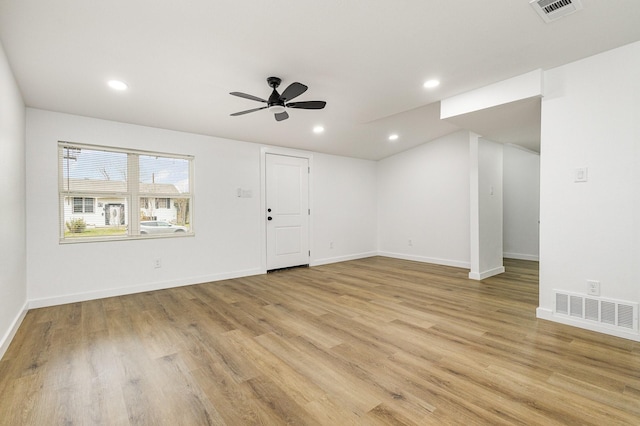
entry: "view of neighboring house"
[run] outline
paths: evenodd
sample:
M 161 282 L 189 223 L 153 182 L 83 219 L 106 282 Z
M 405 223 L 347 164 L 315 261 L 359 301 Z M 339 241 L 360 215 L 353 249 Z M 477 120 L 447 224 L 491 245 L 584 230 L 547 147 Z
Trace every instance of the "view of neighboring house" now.
M 83 179 L 71 179 L 64 185 L 73 188 L 74 195 L 64 196 L 64 216 L 65 220 L 83 219 L 88 227 L 104 227 L 123 226 L 128 224 L 128 205 L 126 197 L 117 195 L 126 193 L 126 182 L 122 181 Z M 179 191 L 173 184 L 155 183 L 139 183 L 139 193 L 145 195 L 140 198 L 140 220 L 156 220 L 184 224 L 186 214 Z

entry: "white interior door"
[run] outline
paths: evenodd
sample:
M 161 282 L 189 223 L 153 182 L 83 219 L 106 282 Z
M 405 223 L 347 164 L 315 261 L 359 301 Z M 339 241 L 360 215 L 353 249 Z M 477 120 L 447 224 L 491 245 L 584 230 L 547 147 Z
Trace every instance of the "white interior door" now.
M 267 249 L 267 270 L 276 269 L 309 264 L 309 190 L 308 186 L 309 178 L 309 159 L 271 154 L 266 154 L 266 210 L 265 214 Z

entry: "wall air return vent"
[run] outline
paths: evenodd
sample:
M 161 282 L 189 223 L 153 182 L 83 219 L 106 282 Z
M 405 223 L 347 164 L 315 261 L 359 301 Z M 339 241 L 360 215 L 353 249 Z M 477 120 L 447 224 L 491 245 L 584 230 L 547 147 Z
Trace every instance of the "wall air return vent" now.
M 554 21 L 582 9 L 581 0 L 531 0 L 530 4 L 542 18 L 547 23 Z
M 585 308 L 585 318 L 589 320 L 595 321 L 599 321 L 600 317 L 600 305 L 598 300 L 589 298 L 584 298 Z
M 555 312 L 560 314 L 569 315 L 569 304 L 568 300 L 569 300 L 568 294 L 560 293 L 556 293 L 556 297 Z
M 639 322 L 638 324 L 639 306 L 636 302 L 632 302 L 615 300 L 568 292 L 560 290 L 554 290 L 555 294 L 555 304 L 554 315 L 565 317 L 571 317 L 580 320 L 586 320 L 590 322 L 594 322 L 609 327 L 631 331 L 638 332 Z

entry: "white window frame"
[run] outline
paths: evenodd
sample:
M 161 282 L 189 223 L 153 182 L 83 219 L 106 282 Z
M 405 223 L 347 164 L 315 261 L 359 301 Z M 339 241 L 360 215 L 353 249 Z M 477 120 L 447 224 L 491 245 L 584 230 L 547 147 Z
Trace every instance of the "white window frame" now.
M 58 179 L 59 209 L 59 240 L 61 244 L 103 241 L 114 241 L 163 238 L 181 238 L 195 235 L 194 226 L 195 207 L 194 180 L 195 157 L 191 155 L 139 150 L 108 146 L 94 145 L 63 141 L 58 141 Z M 153 197 L 160 198 L 189 198 L 189 231 L 165 234 L 140 234 L 140 198 L 150 196 L 140 193 L 139 176 L 139 165 L 138 158 L 142 155 L 187 160 L 189 164 L 189 192 L 177 194 L 154 194 Z M 94 192 L 65 190 L 63 166 L 65 148 L 72 148 L 122 153 L 127 155 L 127 190 L 123 192 L 104 192 L 98 193 Z M 102 197 L 121 198 L 125 199 L 127 206 L 127 229 L 125 235 L 93 237 L 85 237 L 65 238 L 65 224 L 64 207 L 65 199 L 70 197 L 72 204 L 74 198 L 83 198 L 83 211 L 85 198 L 94 198 L 94 213 L 97 200 Z

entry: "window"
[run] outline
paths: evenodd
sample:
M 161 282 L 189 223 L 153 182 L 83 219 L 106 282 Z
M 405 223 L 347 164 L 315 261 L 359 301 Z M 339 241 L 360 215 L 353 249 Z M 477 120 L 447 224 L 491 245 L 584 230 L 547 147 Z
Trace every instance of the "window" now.
M 74 197 L 73 200 L 73 213 L 94 213 L 94 198 L 90 198 Z
M 156 208 L 160 208 L 165 209 L 170 208 L 170 199 L 168 198 L 156 198 L 155 202 L 156 204 Z
M 83 198 L 79 197 L 74 197 L 73 200 L 73 212 L 76 213 L 83 213 Z
M 84 212 L 87 213 L 93 213 L 94 211 L 94 199 L 92 198 L 84 198 Z
M 191 211 L 193 200 L 193 156 L 138 151 L 59 142 L 59 164 L 60 240 L 66 242 L 150 237 L 157 236 L 181 236 L 193 234 L 193 219 Z M 149 232 L 150 221 L 163 224 L 162 231 Z

